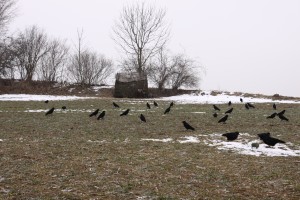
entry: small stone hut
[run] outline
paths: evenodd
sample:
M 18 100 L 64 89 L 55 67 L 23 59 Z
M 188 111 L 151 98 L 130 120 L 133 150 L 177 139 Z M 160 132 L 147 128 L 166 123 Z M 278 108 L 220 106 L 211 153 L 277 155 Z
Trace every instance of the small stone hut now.
M 121 98 L 144 98 L 148 97 L 148 86 L 147 75 L 144 73 L 117 73 L 116 75 L 115 88 L 114 93 L 114 97 Z

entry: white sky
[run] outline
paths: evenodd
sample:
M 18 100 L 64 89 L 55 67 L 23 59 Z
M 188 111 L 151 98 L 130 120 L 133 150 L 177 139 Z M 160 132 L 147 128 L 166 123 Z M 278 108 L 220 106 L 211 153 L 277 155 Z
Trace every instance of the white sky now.
M 296 96 L 300 97 L 300 0 L 188 0 L 184 1 L 164 0 L 147 0 L 160 7 L 166 8 L 168 19 L 171 23 L 171 38 L 169 44 L 170 50 L 174 53 L 185 53 L 196 60 L 205 67 L 206 72 L 199 89 L 234 91 L 261 93 L 271 95 L 277 93 L 283 95 Z M 45 30 L 48 35 L 67 39 L 71 43 L 76 41 L 77 29 L 83 29 L 86 45 L 108 57 L 118 60 L 120 55 L 114 42 L 111 38 L 113 23 L 117 20 L 123 5 L 135 0 L 24 0 L 18 0 L 18 16 L 11 25 L 12 33 L 32 25 L 37 25 Z

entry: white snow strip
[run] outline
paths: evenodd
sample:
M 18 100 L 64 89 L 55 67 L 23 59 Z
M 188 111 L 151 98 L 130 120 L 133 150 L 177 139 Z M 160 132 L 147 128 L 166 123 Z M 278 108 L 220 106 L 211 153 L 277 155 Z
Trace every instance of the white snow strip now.
M 141 141 L 148 141 L 161 142 L 170 142 L 174 140 L 172 138 L 160 139 L 149 139 L 143 138 L 145 139 L 141 139 Z
M 233 103 L 239 103 L 240 105 L 240 98 L 242 98 L 243 102 L 260 103 L 274 102 L 281 103 L 300 103 L 300 101 L 284 100 L 275 100 L 263 98 L 242 97 L 238 96 L 233 96 L 224 94 L 220 94 L 215 96 L 211 95 L 205 95 L 189 94 L 186 94 L 182 95 L 167 97 L 163 97 L 156 100 L 173 101 L 177 102 L 175 103 L 184 104 L 222 104 L 227 103 L 230 101 Z
M 0 139 L 0 142 L 3 142 L 3 139 Z
M 197 137 L 191 136 L 185 136 L 180 138 L 183 138 L 183 140 L 176 140 L 180 143 L 199 143 L 200 141 Z
M 0 101 L 44 101 L 48 100 L 50 101 L 67 100 L 74 100 L 87 99 L 91 99 L 96 97 L 87 97 L 69 96 L 63 96 L 45 95 L 38 95 L 20 94 L 3 94 L 1 95 L 0 96 Z
M 205 114 L 207 112 L 192 112 L 190 113 L 197 114 Z
M 93 143 L 106 143 L 108 141 L 104 140 L 100 140 L 102 141 L 96 140 L 89 140 L 86 142 Z

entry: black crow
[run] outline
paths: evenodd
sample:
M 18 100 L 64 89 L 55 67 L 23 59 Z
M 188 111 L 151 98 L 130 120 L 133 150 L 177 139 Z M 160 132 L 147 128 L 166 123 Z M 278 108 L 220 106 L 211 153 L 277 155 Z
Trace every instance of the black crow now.
M 270 133 L 268 132 L 264 133 L 261 133 L 257 134 L 260 139 L 262 139 L 264 137 L 269 137 L 270 135 Z
M 196 130 L 189 124 L 185 121 L 182 121 L 183 124 L 187 131 L 188 130 L 194 130 L 192 131 Z
M 97 116 L 97 120 L 102 119 L 104 119 L 104 117 L 106 113 L 106 111 L 102 111 L 98 117 Z
M 245 107 L 248 111 L 249 109 L 249 108 L 248 104 L 245 104 Z
M 276 114 L 280 115 L 283 115 L 284 114 L 286 110 L 282 110 L 282 111 Z
M 262 141 L 266 144 L 270 146 L 274 146 L 278 143 L 285 143 L 284 141 L 274 138 L 270 136 L 270 133 L 261 133 L 263 134 L 258 134 L 258 135 Z
M 214 110 L 220 111 L 220 109 L 215 105 L 213 105 Z
M 47 104 L 49 101 L 50 100 L 47 100 L 43 102 Z
M 114 102 L 113 101 L 113 106 L 116 108 L 120 108 L 120 106 Z
M 98 114 L 99 110 L 100 109 L 97 109 L 89 115 L 89 117 L 96 116 Z
M 165 110 L 164 114 L 166 114 L 170 112 L 171 108 L 171 106 L 170 106 Z
M 283 121 L 289 121 L 288 117 L 287 119 L 283 114 L 278 114 L 278 117 Z
M 158 105 L 156 101 L 153 102 L 154 106 L 158 107 Z
M 276 117 L 277 113 L 276 112 L 272 114 L 271 115 L 266 117 L 268 119 L 272 119 Z
M 125 110 L 122 114 L 119 115 L 121 116 L 125 116 L 129 113 L 130 109 Z
M 276 104 L 274 102 L 273 107 L 273 109 L 276 110 L 277 108 Z
M 62 106 L 62 109 L 65 110 L 66 108 L 66 106 Z
M 232 102 L 230 100 L 228 103 L 228 106 L 231 106 L 232 104 Z
M 170 107 L 174 106 L 174 102 L 171 102 L 170 105 Z
M 218 115 L 217 113 L 214 113 L 213 116 L 214 117 L 216 118 Z
M 149 103 L 148 104 L 148 101 L 146 105 L 148 109 L 151 109 L 151 107 Z
M 226 123 L 226 122 L 228 118 L 228 115 L 225 115 L 225 116 L 221 118 L 218 122 L 219 123 L 224 122 L 222 123 Z
M 140 120 L 144 122 L 146 122 L 146 119 L 144 115 L 142 114 L 140 114 Z
M 45 113 L 45 116 L 49 115 L 53 113 L 55 108 L 54 107 L 52 108 Z
M 239 132 L 228 132 L 230 133 L 225 133 L 221 135 L 227 137 L 228 142 L 229 141 L 232 141 L 236 139 L 237 139 L 237 138 L 239 134 Z
M 249 103 L 247 103 L 248 107 L 251 108 L 255 108 L 255 106 Z
M 233 108 L 230 109 L 225 112 L 225 114 L 229 114 L 232 113 L 233 109 Z
M 243 100 L 244 99 L 240 98 L 240 102 L 243 102 Z

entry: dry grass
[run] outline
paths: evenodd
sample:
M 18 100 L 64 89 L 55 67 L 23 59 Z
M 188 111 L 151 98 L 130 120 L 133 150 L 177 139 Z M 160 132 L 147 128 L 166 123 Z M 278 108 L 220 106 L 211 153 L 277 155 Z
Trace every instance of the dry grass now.
M 300 199 L 300 157 L 260 157 L 241 155 L 226 151 L 220 151 L 213 147 L 200 143 L 195 144 L 165 143 L 146 141 L 141 141 L 142 138 L 178 138 L 183 136 L 227 132 L 236 130 L 254 135 L 260 132 L 268 131 L 284 140 L 292 142 L 296 145 L 300 146 L 300 105 L 282 104 L 278 105 L 279 109 L 287 109 L 286 116 L 290 118 L 290 122 L 281 122 L 277 119 L 273 120 L 266 120 L 264 115 L 268 115 L 273 112 L 271 104 L 256 104 L 256 110 L 245 110 L 243 105 L 234 105 L 234 110 L 227 124 L 218 124 L 212 116 L 212 105 L 175 105 L 170 114 L 162 116 L 164 109 L 168 106 L 168 102 L 159 102 L 159 108 L 146 111 L 146 102 L 139 102 L 135 104 L 128 102 L 119 102 L 123 109 L 114 109 L 111 104 L 114 99 L 103 99 L 101 100 L 67 101 L 51 102 L 47 105 L 42 102 L 0 102 L 1 107 L 0 118 L 1 122 L 0 145 L 0 199 L 138 199 L 205 199 Z M 29 109 L 45 109 L 54 106 L 58 108 L 65 104 L 70 109 L 80 109 L 88 112 L 55 112 L 53 116 L 45 117 L 43 113 L 22 112 Z M 89 111 L 97 108 L 106 109 L 107 113 L 105 120 L 101 121 L 88 117 Z M 196 128 L 195 132 L 184 131 L 181 120 L 187 120 Z M 132 108 L 131 115 L 124 117 L 118 115 L 127 108 Z M 140 122 L 137 116 L 141 113 L 145 114 L 148 122 L 144 123 Z M 218 105 L 223 111 L 227 110 L 227 105 Z M 205 112 L 205 114 L 196 114 L 190 112 Z

